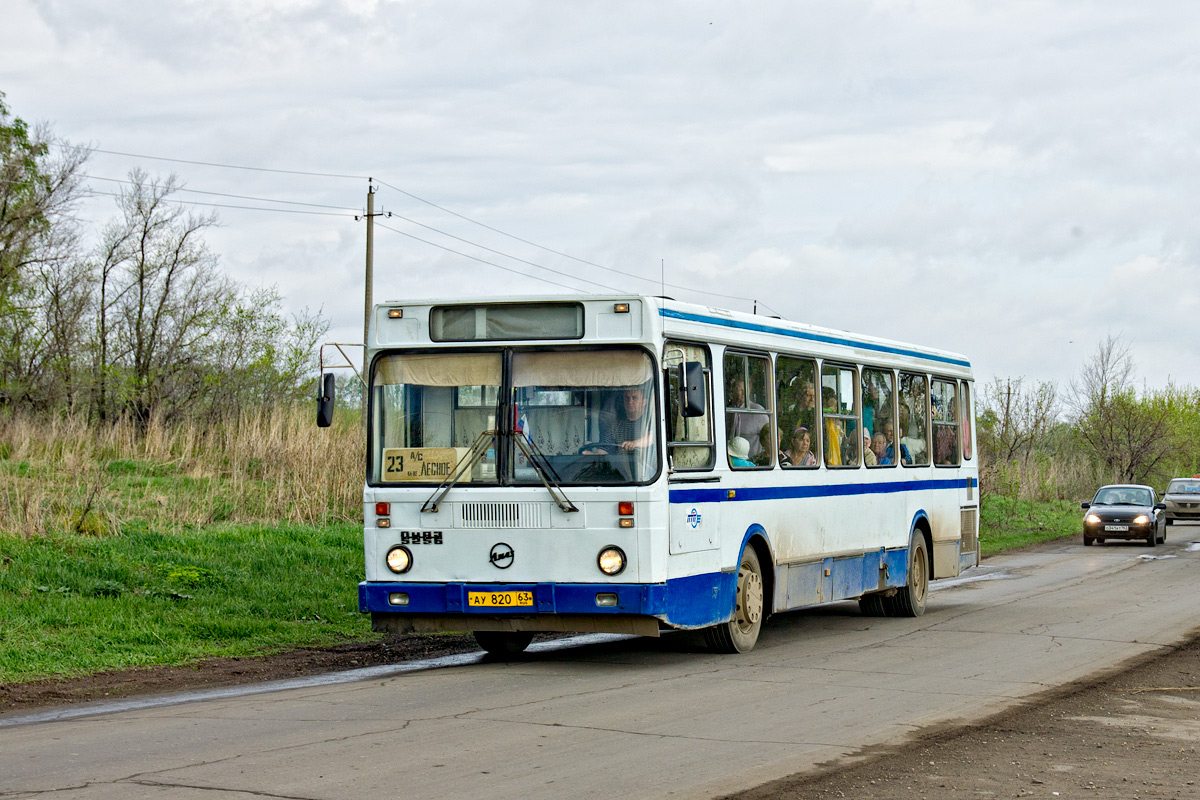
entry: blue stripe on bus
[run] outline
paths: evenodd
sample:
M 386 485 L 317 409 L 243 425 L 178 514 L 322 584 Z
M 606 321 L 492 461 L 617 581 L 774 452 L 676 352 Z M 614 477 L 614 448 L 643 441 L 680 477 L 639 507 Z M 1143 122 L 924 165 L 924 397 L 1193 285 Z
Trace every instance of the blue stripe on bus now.
M 751 501 L 884 494 L 918 491 L 968 488 L 974 485 L 974 478 L 963 478 L 845 484 L 826 484 L 806 486 L 738 487 L 733 498 L 728 498 L 728 489 L 670 489 L 668 502 L 680 504 Z
M 859 341 L 828 335 L 785 329 L 757 323 L 751 323 L 659 308 L 660 315 L 665 318 L 696 322 L 784 336 L 823 343 L 861 348 L 883 353 L 907 356 L 969 368 L 970 362 L 950 357 L 930 354 L 904 348 Z

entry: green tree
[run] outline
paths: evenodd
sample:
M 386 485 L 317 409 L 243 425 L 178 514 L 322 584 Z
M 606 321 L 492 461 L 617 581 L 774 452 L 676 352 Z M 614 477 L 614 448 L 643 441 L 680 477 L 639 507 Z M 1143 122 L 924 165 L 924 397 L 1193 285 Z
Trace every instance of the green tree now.
M 47 407 L 71 395 L 77 371 L 76 364 L 88 296 L 85 271 L 78 258 L 79 234 L 72 214 L 80 195 L 87 150 L 54 141 L 47 126 L 31 129 L 25 121 L 12 115 L 0 92 L 0 404 Z

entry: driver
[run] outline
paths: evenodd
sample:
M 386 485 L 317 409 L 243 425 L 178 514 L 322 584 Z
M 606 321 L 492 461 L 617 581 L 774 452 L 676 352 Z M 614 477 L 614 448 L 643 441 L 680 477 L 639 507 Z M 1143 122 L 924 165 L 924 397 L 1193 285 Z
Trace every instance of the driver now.
M 601 439 L 606 442 L 614 442 L 622 451 L 630 451 L 650 445 L 653 441 L 653 430 L 650 424 L 650 416 L 647 412 L 648 400 L 648 392 L 644 387 L 637 386 L 626 388 L 623 393 L 621 407 L 614 413 L 601 419 Z M 607 452 L 604 448 L 593 446 L 581 452 L 586 455 L 601 455 Z

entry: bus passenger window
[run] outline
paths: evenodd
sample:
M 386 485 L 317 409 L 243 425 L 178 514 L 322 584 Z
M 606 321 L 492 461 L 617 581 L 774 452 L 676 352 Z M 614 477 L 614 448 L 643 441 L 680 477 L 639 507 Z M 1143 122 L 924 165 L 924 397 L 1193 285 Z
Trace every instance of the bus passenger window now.
M 864 459 L 867 466 L 892 466 L 896 464 L 894 433 L 894 413 L 895 401 L 892 371 L 865 368 L 862 373 L 862 416 L 865 441 L 869 450 L 864 452 Z
M 774 461 L 774 437 L 771 425 L 770 362 L 767 357 L 736 353 L 727 353 L 724 360 L 725 379 L 727 447 L 730 465 L 734 467 L 758 467 L 771 466 Z
M 819 443 L 816 401 L 816 369 L 814 361 L 779 355 L 776 361 L 777 385 L 777 409 L 779 432 L 779 462 L 784 468 L 795 467 L 815 467 L 819 464 L 814 451 L 818 449 Z
M 939 466 L 957 466 L 960 462 L 958 448 L 958 403 L 956 395 L 956 381 L 934 380 L 932 384 L 931 399 L 931 407 L 933 422 L 933 441 L 934 463 Z
M 899 423 L 898 434 L 901 446 L 901 460 L 903 464 L 911 466 L 929 466 L 927 380 L 925 376 L 911 373 L 900 373 L 901 399 L 899 405 Z
M 679 373 L 677 369 L 666 369 L 667 379 L 667 418 L 668 448 L 673 468 L 679 470 L 712 469 L 715 449 L 712 433 L 712 394 L 710 386 L 706 392 L 706 410 L 701 417 L 684 417 L 680 401 Z M 682 362 L 696 362 L 702 364 L 707 378 L 710 368 L 708 349 L 700 345 L 675 342 L 669 342 L 663 350 L 667 355 Z
M 970 383 L 963 381 L 961 385 L 960 399 L 961 403 L 960 414 L 960 423 L 962 435 L 963 457 L 966 461 L 973 458 L 972 436 L 971 432 L 972 418 L 970 398 Z
M 856 467 L 860 465 L 860 445 L 862 438 L 860 426 L 856 387 L 856 371 L 851 367 L 824 364 L 822 368 L 821 377 L 822 409 L 825 462 L 827 466 Z

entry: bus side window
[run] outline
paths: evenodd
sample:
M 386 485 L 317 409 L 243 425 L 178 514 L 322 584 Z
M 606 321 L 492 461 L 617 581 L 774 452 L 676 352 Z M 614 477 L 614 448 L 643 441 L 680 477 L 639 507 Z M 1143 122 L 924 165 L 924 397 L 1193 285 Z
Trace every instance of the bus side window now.
M 970 383 L 963 380 L 961 384 L 960 403 L 961 401 L 960 420 L 963 455 L 964 460 L 971 460 L 973 456 L 972 435 L 972 417 Z
M 869 453 L 864 450 L 864 461 L 869 466 L 894 466 L 898 460 L 895 454 L 895 434 L 894 411 L 895 403 L 893 375 L 890 370 L 864 368 L 862 374 L 862 416 L 864 432 L 869 439 Z
M 816 367 L 814 361 L 780 355 L 776 361 L 777 387 L 777 410 L 779 437 L 778 447 L 780 463 L 783 468 L 817 467 L 819 463 L 816 454 L 820 452 L 820 441 L 816 402 Z
M 832 467 L 858 467 L 861 463 L 860 457 L 862 437 L 861 424 L 859 416 L 856 369 L 852 367 L 826 363 L 822 365 L 821 378 L 822 412 L 825 464 Z
M 927 379 L 924 375 L 909 373 L 901 373 L 901 398 L 899 406 L 899 428 L 897 432 L 900 441 L 901 463 L 911 466 L 929 466 L 928 432 L 929 428 L 928 413 L 928 395 Z
M 679 369 L 669 367 L 665 370 L 667 391 L 667 423 L 668 451 L 673 469 L 681 470 L 694 470 L 709 469 L 713 468 L 715 450 L 712 432 L 712 409 L 713 403 L 711 385 L 706 392 L 706 409 L 702 416 L 685 417 L 680 404 Z M 711 368 L 709 353 L 706 347 L 690 343 L 668 342 L 664 351 L 678 358 L 681 351 L 683 362 L 698 362 L 704 366 L 706 380 L 710 380 Z
M 764 356 L 727 352 L 724 358 L 727 450 L 730 466 L 737 468 L 770 467 L 774 462 L 774 436 L 771 424 L 770 359 Z
M 932 382 L 931 407 L 933 422 L 933 441 L 934 463 L 939 466 L 957 466 L 960 462 L 958 440 L 958 419 L 959 409 L 955 381 L 935 380 Z

